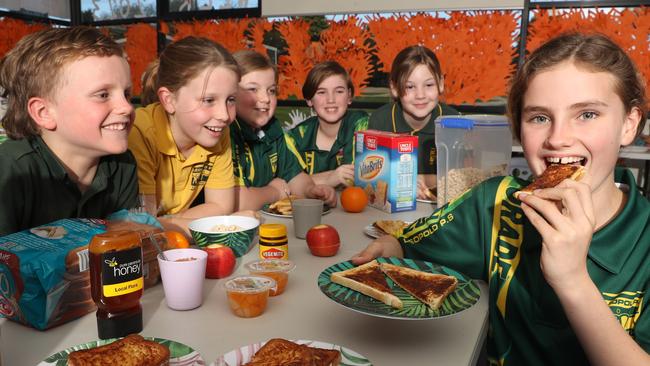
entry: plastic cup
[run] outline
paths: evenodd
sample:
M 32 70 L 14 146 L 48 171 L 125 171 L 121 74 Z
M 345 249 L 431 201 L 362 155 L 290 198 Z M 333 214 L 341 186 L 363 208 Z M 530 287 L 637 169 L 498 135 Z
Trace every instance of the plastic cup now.
M 274 279 L 265 276 L 249 275 L 245 275 L 235 277 L 227 281 L 224 285 L 230 307 L 233 313 L 239 317 L 248 318 L 256 317 L 260 315 L 265 311 L 270 291 L 276 288 L 276 283 Z
M 292 212 L 294 227 L 294 233 L 297 238 L 304 239 L 308 230 L 312 227 L 320 224 L 323 210 L 323 201 L 316 199 L 294 199 L 292 202 Z
M 162 259 L 160 255 L 157 256 L 158 262 L 160 269 L 166 303 L 168 307 L 174 310 L 188 310 L 196 308 L 202 304 L 203 298 L 203 284 L 205 275 L 207 260 L 207 253 L 200 249 L 187 248 L 185 249 L 175 249 L 164 251 L 167 260 Z
M 245 265 L 249 272 L 254 275 L 260 275 L 272 278 L 276 281 L 277 289 L 271 289 L 270 296 L 276 296 L 282 294 L 284 291 L 288 282 L 289 274 L 295 267 L 295 265 L 291 260 L 277 259 L 264 259 L 250 262 Z

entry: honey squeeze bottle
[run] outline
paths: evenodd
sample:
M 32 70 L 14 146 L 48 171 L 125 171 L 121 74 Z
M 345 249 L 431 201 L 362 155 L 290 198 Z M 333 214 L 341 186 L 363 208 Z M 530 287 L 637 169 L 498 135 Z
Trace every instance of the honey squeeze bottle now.
M 100 339 L 122 337 L 132 333 L 138 333 L 143 329 L 142 310 L 140 302 L 144 284 L 142 269 L 142 246 L 139 233 L 130 231 L 111 231 L 94 236 L 89 246 L 91 291 L 92 297 L 98 308 L 96 313 L 97 319 L 98 335 Z

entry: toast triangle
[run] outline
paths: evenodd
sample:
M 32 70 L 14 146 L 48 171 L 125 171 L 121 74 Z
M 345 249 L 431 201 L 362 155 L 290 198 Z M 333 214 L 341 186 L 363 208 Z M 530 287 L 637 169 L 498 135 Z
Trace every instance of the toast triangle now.
M 388 305 L 395 308 L 401 309 L 403 305 L 401 300 L 392 293 L 383 273 L 380 269 L 378 261 L 374 260 L 365 264 L 346 270 L 330 274 L 330 281 L 349 288 L 371 297 Z
M 397 285 L 434 310 L 438 309 L 442 304 L 448 295 L 454 291 L 459 281 L 455 277 L 441 274 L 435 274 L 421 271 L 406 267 L 403 267 L 387 263 L 380 263 L 380 270 L 387 275 Z

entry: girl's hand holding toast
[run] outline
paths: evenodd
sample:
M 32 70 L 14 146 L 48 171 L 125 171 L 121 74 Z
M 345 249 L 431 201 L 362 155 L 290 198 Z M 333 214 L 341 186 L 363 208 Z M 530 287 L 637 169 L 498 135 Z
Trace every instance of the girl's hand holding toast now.
M 546 280 L 560 296 L 560 292 L 575 290 L 577 286 L 587 280 L 591 282 L 586 265 L 586 260 L 590 244 L 596 224 L 590 185 L 567 179 L 554 188 L 536 190 L 531 194 L 524 194 L 519 196 L 522 202 L 522 209 L 532 224 L 538 231 L 543 239 L 541 256 L 540 260 L 541 268 Z

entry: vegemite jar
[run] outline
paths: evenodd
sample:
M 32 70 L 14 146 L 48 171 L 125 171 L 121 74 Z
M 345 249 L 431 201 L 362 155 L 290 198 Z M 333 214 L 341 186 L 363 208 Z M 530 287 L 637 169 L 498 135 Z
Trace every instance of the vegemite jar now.
M 129 231 L 110 231 L 102 234 L 95 235 L 89 245 L 91 292 L 92 297 L 98 308 L 96 315 L 97 319 L 98 335 L 100 339 L 122 337 L 132 333 L 139 333 L 143 328 L 142 311 L 140 300 L 144 288 L 142 247 L 140 236 L 137 232 Z
M 286 226 L 282 224 L 262 224 L 259 228 L 259 257 L 262 259 L 288 259 L 288 242 Z

